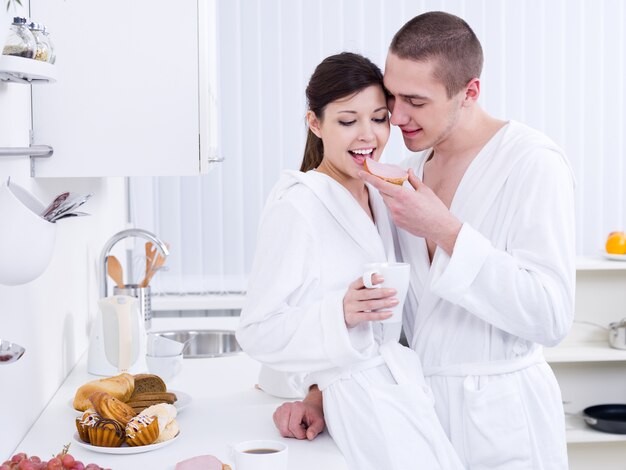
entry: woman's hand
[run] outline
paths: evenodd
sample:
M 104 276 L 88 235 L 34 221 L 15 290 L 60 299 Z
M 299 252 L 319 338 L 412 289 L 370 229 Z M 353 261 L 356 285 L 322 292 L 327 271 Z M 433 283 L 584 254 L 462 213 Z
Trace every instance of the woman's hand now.
M 320 433 L 324 430 L 325 426 L 323 407 L 323 399 L 322 394 L 316 384 L 311 388 L 306 398 L 302 401 L 284 403 L 275 410 L 273 417 L 275 425 L 283 437 L 312 440 Z
M 366 288 L 363 283 L 362 278 L 359 278 L 351 283 L 343 299 L 344 319 L 348 328 L 352 328 L 362 322 L 383 320 L 391 317 L 392 313 L 390 310 L 385 310 L 392 308 L 398 304 L 398 299 L 393 296 L 397 293 L 395 289 L 389 288 Z M 372 277 L 372 283 L 377 285 L 385 281 L 380 275 L 376 274 Z

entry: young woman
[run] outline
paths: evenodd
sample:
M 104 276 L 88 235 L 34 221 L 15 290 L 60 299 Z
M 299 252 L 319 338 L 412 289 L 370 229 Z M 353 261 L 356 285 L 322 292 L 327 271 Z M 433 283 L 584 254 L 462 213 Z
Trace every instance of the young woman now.
M 425 385 L 417 355 L 398 343 L 401 323 L 380 323 L 390 315 L 389 309 L 398 303 L 393 289 L 366 289 L 361 280 L 364 264 L 394 260 L 392 228 L 380 196 L 357 177 L 365 158 L 379 159 L 389 137 L 388 112 L 381 71 L 367 59 L 354 53 L 342 53 L 326 58 L 314 71 L 306 91 L 309 108 L 307 119 L 309 130 L 301 171 L 285 171 L 271 193 L 261 220 L 256 254 L 237 338 L 246 352 L 273 370 L 306 374 L 300 391 L 303 395 L 314 383 L 322 390 L 324 411 L 328 429 L 352 469 L 458 469 L 462 467 L 437 419 L 429 390 Z M 262 388 L 271 389 L 274 385 L 261 381 Z

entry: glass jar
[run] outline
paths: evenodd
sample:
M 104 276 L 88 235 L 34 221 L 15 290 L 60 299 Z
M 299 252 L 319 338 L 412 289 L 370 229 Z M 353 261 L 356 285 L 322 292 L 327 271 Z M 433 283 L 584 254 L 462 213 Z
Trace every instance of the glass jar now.
M 33 34 L 27 26 L 28 20 L 22 17 L 15 17 L 9 31 L 3 51 L 3 55 L 9 55 L 22 57 L 31 59 L 35 57 L 37 46 L 36 40 Z
M 44 24 L 43 33 L 43 34 L 47 41 L 50 49 L 48 50 L 50 51 L 49 56 L 49 63 L 54 64 L 56 60 L 56 50 L 55 46 L 45 25 Z
M 35 38 L 36 42 L 36 50 L 35 54 L 34 59 L 45 62 L 49 62 L 50 54 L 50 46 L 46 37 L 43 33 L 44 29 L 44 25 L 35 22 L 31 22 L 27 25 Z

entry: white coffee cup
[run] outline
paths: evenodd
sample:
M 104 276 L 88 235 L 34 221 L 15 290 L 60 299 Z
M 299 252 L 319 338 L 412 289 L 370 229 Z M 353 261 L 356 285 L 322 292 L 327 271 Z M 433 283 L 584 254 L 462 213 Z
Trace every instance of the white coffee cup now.
M 279 441 L 271 440 L 251 440 L 238 443 L 232 447 L 232 452 L 236 470 L 287 470 L 288 466 L 288 449 L 287 445 Z
M 392 310 L 392 316 L 382 321 L 384 323 L 396 323 L 402 321 L 402 313 L 410 278 L 410 265 L 406 263 L 384 262 L 379 263 L 371 263 L 365 265 L 362 279 L 366 288 L 394 288 L 397 292 L 395 296 L 399 302 L 395 307 L 381 309 L 385 311 Z M 373 285 L 372 278 L 375 273 L 383 277 L 384 283 Z
M 184 354 L 169 356 L 154 356 L 146 354 L 145 358 L 147 367 L 149 372 L 159 376 L 167 383 L 176 377 L 182 370 Z

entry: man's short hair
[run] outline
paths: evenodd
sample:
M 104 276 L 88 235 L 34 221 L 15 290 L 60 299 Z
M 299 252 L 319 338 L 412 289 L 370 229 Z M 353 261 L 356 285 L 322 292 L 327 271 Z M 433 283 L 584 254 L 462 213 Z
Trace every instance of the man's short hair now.
M 463 19 L 448 13 L 436 11 L 425 13 L 415 17 L 405 24 L 395 35 L 391 43 L 390 52 L 403 59 L 419 61 L 436 60 L 435 78 L 445 86 L 449 98 L 463 89 L 471 79 L 480 77 L 483 63 L 483 54 L 481 44 L 472 29 Z

